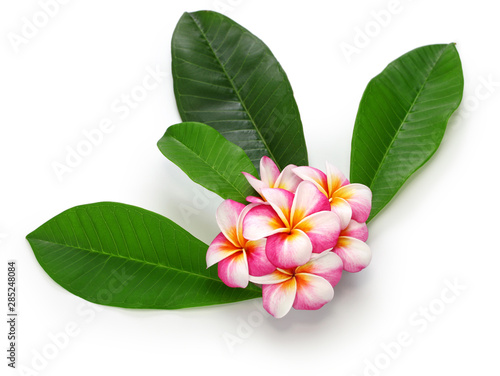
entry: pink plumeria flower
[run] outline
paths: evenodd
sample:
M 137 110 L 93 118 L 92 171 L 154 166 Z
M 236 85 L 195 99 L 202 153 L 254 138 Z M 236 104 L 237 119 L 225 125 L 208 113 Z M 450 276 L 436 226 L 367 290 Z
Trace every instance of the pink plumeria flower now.
M 341 232 L 336 245 L 333 250 L 342 260 L 344 270 L 351 272 L 358 272 L 368 266 L 372 258 L 372 254 L 369 246 L 365 243 L 368 237 L 368 231 L 366 223 L 359 223 L 352 219 L 345 228 Z
M 255 204 L 248 212 L 243 221 L 243 234 L 245 238 L 252 240 L 267 238 L 265 250 L 267 257 L 272 264 L 279 268 L 293 268 L 305 264 L 311 257 L 312 253 L 320 253 L 335 246 L 340 232 L 340 221 L 337 215 L 331 211 L 328 199 L 310 182 L 300 182 L 295 194 L 281 188 L 263 188 L 261 193 L 270 205 Z
M 218 262 L 218 274 L 220 279 L 229 287 L 247 287 L 250 275 L 257 276 L 265 275 L 275 270 L 275 266 L 268 261 L 265 252 L 266 239 L 257 239 L 250 241 L 243 237 L 243 230 L 242 226 L 243 220 L 246 214 L 255 204 L 251 204 L 246 207 L 242 204 L 231 200 L 225 200 L 217 210 L 216 220 L 222 232 L 213 240 L 208 249 L 206 257 L 207 267 L 211 266 Z
M 260 163 L 260 174 L 261 180 L 259 180 L 247 172 L 242 172 L 251 185 L 263 198 L 260 198 L 248 195 L 247 200 L 254 203 L 263 203 L 265 199 L 262 193 L 262 188 L 279 188 L 287 190 L 294 194 L 299 184 L 303 180 L 291 171 L 298 166 L 292 165 L 286 166 L 281 173 L 275 163 L 267 156 L 262 156 Z
M 255 283 L 262 284 L 263 298 L 263 306 L 270 314 L 277 318 L 281 318 L 289 312 L 292 307 L 299 310 L 317 310 L 333 299 L 334 293 L 333 287 L 339 282 L 342 274 L 342 260 L 334 253 L 327 251 L 321 254 L 313 255 L 310 261 L 303 265 L 292 269 L 279 269 L 268 275 L 260 277 L 251 277 L 251 281 Z
M 294 168 L 292 171 L 304 180 L 314 183 L 319 190 L 326 195 L 330 202 L 331 210 L 338 214 L 341 220 L 342 228 L 346 227 L 351 219 L 361 223 L 366 222 L 370 214 L 372 194 L 370 189 L 364 185 L 360 184 L 350 184 L 348 179 L 344 176 L 342 172 L 327 162 L 326 165 L 326 174 L 316 168 L 306 166 Z

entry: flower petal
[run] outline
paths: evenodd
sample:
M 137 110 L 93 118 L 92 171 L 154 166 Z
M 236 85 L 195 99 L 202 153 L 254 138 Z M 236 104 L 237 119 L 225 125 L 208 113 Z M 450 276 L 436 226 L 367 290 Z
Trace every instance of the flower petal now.
M 331 207 L 331 211 L 337 214 L 340 219 L 342 229 L 345 229 L 348 225 L 352 215 L 352 211 L 351 207 L 347 201 L 341 198 L 335 197 L 330 203 Z
M 283 170 L 275 183 L 274 188 L 279 188 L 284 189 L 293 193 L 295 192 L 302 179 L 296 175 L 292 170 L 298 167 L 294 165 L 287 165 Z
M 266 156 L 262 156 L 260 163 L 260 174 L 261 180 L 265 187 L 271 188 L 275 186 L 274 185 L 280 174 L 279 170 L 275 163 L 274 163 L 272 159 Z
M 218 265 L 218 273 L 219 277 L 227 286 L 232 287 L 239 287 L 243 288 L 247 287 L 249 280 L 248 264 L 245 252 L 241 251 L 234 254 L 220 261 Z
M 334 193 L 335 197 L 342 198 L 348 202 L 351 207 L 352 211 L 352 218 L 358 222 L 363 223 L 368 219 L 371 209 L 372 192 L 367 186 L 360 184 L 350 184 L 340 188 Z
M 338 240 L 337 244 L 333 250 L 342 260 L 344 269 L 349 272 L 358 272 L 368 266 L 371 260 L 372 256 L 371 250 L 367 244 L 360 240 L 355 238 L 341 236 Z
M 226 238 L 221 231 L 212 242 L 208 248 L 206 256 L 207 268 L 237 252 L 241 250 L 241 248 L 237 248 Z
M 248 262 L 249 274 L 253 276 L 263 276 L 272 273 L 276 268 L 267 258 L 265 250 L 266 239 L 262 239 L 255 241 L 248 241 L 245 246 L 245 250 L 247 257 Z
M 365 242 L 368 238 L 368 229 L 366 223 L 360 223 L 356 221 L 352 220 L 351 220 L 346 228 L 342 230 L 340 236 L 344 236 L 356 238 L 360 240 Z
M 305 263 L 310 259 L 312 252 L 312 245 L 308 236 L 300 230 L 293 230 L 289 233 L 279 233 L 268 237 L 266 245 L 266 254 L 269 261 L 279 268 L 293 268 Z
M 259 205 L 252 208 L 246 215 L 243 220 L 243 237 L 249 240 L 257 240 L 271 235 L 280 232 L 288 231 L 288 229 L 275 211 L 270 205 Z
M 265 186 L 263 182 L 256 178 L 252 175 L 246 172 L 242 172 L 242 173 L 245 177 L 251 186 L 260 194 L 261 194 L 261 191 Z
M 286 190 L 277 188 L 265 188 L 261 191 L 263 196 L 267 201 L 274 209 L 281 219 L 286 226 L 289 227 L 290 214 L 294 198 L 294 194 Z
M 341 187 L 345 185 L 349 184 L 349 181 L 340 170 L 328 162 L 326 162 L 326 174 L 327 178 L 329 198 L 331 194 Z
M 267 285 L 263 285 L 262 289 L 263 295 L 263 305 L 266 310 L 267 311 L 276 318 L 280 318 L 286 315 L 291 309 L 296 296 L 297 286 L 295 278 L 292 278 L 282 283 Z
M 328 281 L 321 277 L 314 275 L 305 273 L 295 274 L 297 286 L 297 291 L 293 306 L 295 309 L 304 310 L 317 310 L 333 299 L 334 293 L 333 287 Z
M 239 215 L 245 207 L 245 205 L 235 201 L 228 199 L 221 203 L 217 210 L 216 215 L 216 220 L 222 232 L 230 242 L 232 242 L 236 247 L 241 248 L 238 240 L 237 231 L 237 227 Z
M 243 221 L 247 213 L 253 208 L 262 204 L 258 203 L 251 203 L 244 207 L 244 208 L 240 213 L 238 217 L 237 226 L 236 233 L 237 231 L 238 244 L 241 245 L 241 249 L 245 245 L 247 241 L 243 236 Z
M 294 169 L 293 168 L 293 172 L 298 176 L 305 181 L 313 182 L 316 186 L 324 195 L 328 197 L 328 186 L 327 177 L 325 173 L 320 170 L 313 167 L 307 166 L 302 166 Z
M 264 203 L 266 202 L 262 199 L 254 196 L 247 196 L 246 199 L 248 202 L 253 203 Z
M 296 225 L 295 228 L 303 231 L 309 238 L 313 246 L 312 253 L 320 253 L 335 246 L 340 233 L 340 219 L 334 212 L 328 211 L 322 211 L 310 215 L 305 218 Z
M 292 278 L 293 274 L 291 273 L 287 273 L 286 271 L 277 269 L 275 271 L 267 275 L 261 276 L 254 276 L 250 275 L 249 280 L 254 283 L 264 285 L 281 283 L 288 280 L 288 279 Z
M 343 263 L 340 257 L 336 254 L 328 251 L 321 254 L 317 254 L 312 256 L 309 262 L 301 266 L 296 269 L 295 273 L 304 273 L 317 275 L 323 278 L 329 282 L 333 287 L 340 281 L 342 274 L 343 267 Z
M 299 184 L 296 192 L 291 211 L 291 221 L 290 225 L 293 227 L 303 219 L 312 214 L 321 211 L 330 211 L 330 205 L 328 199 L 324 194 L 320 192 L 314 184 L 308 181 L 304 181 Z

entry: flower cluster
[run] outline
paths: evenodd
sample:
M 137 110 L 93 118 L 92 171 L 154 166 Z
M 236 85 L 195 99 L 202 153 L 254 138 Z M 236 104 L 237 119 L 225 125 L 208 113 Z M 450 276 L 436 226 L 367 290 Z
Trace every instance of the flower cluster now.
M 287 314 L 291 308 L 306 310 L 319 309 L 333 298 L 333 288 L 340 280 L 342 271 L 357 272 L 365 268 L 371 261 L 371 251 L 365 242 L 369 236 L 366 223 L 371 207 L 371 190 L 362 184 L 351 184 L 339 170 L 327 163 L 325 173 L 313 167 L 288 165 L 281 173 L 270 157 L 262 157 L 260 164 L 260 180 L 247 173 L 242 172 L 260 197 L 246 197 L 250 204 L 246 205 L 227 199 L 218 207 L 216 219 L 221 231 L 210 245 L 206 256 L 208 268 L 218 262 L 218 275 L 227 286 L 245 288 L 250 281 L 262 286 L 264 308 L 273 316 L 279 318 Z

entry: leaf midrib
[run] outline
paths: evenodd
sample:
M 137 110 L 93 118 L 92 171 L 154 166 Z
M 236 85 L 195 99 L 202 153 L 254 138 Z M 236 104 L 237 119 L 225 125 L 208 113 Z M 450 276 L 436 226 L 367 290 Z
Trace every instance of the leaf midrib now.
M 190 148 L 185 144 L 176 138 L 175 139 L 174 135 L 170 134 L 171 139 L 173 140 L 180 145 L 185 146 L 185 148 L 189 151 L 194 155 L 198 157 L 201 161 L 218 175 L 226 182 L 238 192 L 244 200 L 246 199 L 247 195 L 238 188 L 230 181 L 216 169 L 205 161 L 202 157 L 193 150 Z
M 234 92 L 243 108 L 248 116 L 250 121 L 270 156 L 280 170 L 282 169 L 268 145 L 262 134 L 258 128 L 254 120 L 238 90 L 232 79 L 226 70 L 212 46 L 207 36 L 203 30 L 195 17 L 189 12 L 188 14 L 191 18 L 199 30 L 206 42 L 218 63 L 222 69 L 224 74 L 227 78 L 233 88 Z
M 415 105 L 425 86 L 435 67 L 448 47 L 450 45 L 446 45 L 441 52 L 429 71 L 429 73 L 422 84 L 420 89 L 414 99 L 399 127 L 395 135 L 386 149 L 386 150 L 372 179 L 369 186 L 371 188 L 378 177 L 378 175 L 383 165 L 385 160 L 389 154 L 389 152 L 402 129 L 411 111 Z
M 94 253 L 111 257 L 115 257 L 120 259 L 124 259 L 128 261 L 132 261 L 144 264 L 152 265 L 156 267 L 165 268 L 165 269 L 187 274 L 207 279 L 221 283 L 221 280 L 204 275 L 191 272 L 173 267 L 138 259 L 131 257 L 127 257 L 96 250 L 83 248 L 59 242 L 51 241 L 37 238 L 27 237 L 28 240 L 38 241 L 39 242 L 57 245 L 67 247 L 78 250 L 85 251 L 89 253 Z

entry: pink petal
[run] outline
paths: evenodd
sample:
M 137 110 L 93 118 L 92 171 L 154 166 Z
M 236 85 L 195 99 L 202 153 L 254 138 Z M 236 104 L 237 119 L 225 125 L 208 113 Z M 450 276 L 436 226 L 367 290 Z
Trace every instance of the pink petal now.
M 237 252 L 242 250 L 236 247 L 226 238 L 222 232 L 217 235 L 217 236 L 212 242 L 209 247 L 207 251 L 206 260 L 207 264 L 207 268 Z
M 321 277 L 311 274 L 301 273 L 295 275 L 297 286 L 297 290 L 295 299 L 293 303 L 293 308 L 301 310 L 317 310 L 333 299 L 334 293 L 333 287 L 328 281 Z
M 245 246 L 245 250 L 247 257 L 248 262 L 249 274 L 253 276 L 263 276 L 272 273 L 276 268 L 267 258 L 265 250 L 266 239 L 262 239 L 255 241 L 248 241 Z
M 279 188 L 284 189 L 293 193 L 295 192 L 302 179 L 296 175 L 292 170 L 298 167 L 294 165 L 287 165 L 283 170 L 275 183 L 274 188 Z
M 217 210 L 216 216 L 216 220 L 222 232 L 228 240 L 232 242 L 236 247 L 241 248 L 238 238 L 237 231 L 237 227 L 239 215 L 245 207 L 245 205 L 234 201 L 229 199 L 227 199 L 221 203 Z
M 262 156 L 260 163 L 260 174 L 261 180 L 265 187 L 271 188 L 275 186 L 274 185 L 280 174 L 279 170 L 275 163 L 272 160 L 272 159 L 266 156 Z
M 266 310 L 267 311 L 276 318 L 280 318 L 286 315 L 291 309 L 296 296 L 297 286 L 295 278 L 292 278 L 282 283 L 267 285 L 263 285 L 262 289 L 263 295 L 263 305 Z
M 294 198 L 294 194 L 286 190 L 277 188 L 265 188 L 261 191 L 263 196 L 267 201 L 274 209 L 281 219 L 286 226 L 289 227 L 290 213 L 292 206 Z
M 275 271 L 267 275 L 261 276 L 254 276 L 250 275 L 249 280 L 254 283 L 264 285 L 275 284 L 284 282 L 293 277 L 293 272 L 288 273 L 287 271 L 276 269 Z
M 268 237 L 266 245 L 266 254 L 269 261 L 279 268 L 293 268 L 305 263 L 310 259 L 312 252 L 312 245 L 308 236 L 300 230 L 293 230 L 289 233 L 279 233 Z
M 289 231 L 273 208 L 269 205 L 259 205 L 252 208 L 246 215 L 243 220 L 243 237 L 249 240 L 257 240 L 280 232 Z
M 265 201 L 258 197 L 252 196 L 247 196 L 246 199 L 248 202 L 253 203 L 265 203 Z
M 361 240 L 349 237 L 345 237 L 341 236 L 338 240 L 337 244 L 333 250 L 342 260 L 344 269 L 349 272 L 358 272 L 368 266 L 372 257 L 371 251 L 368 245 Z
M 218 265 L 218 273 L 219 277 L 227 286 L 232 287 L 239 287 L 243 288 L 247 287 L 249 280 L 249 276 L 247 260 L 245 252 L 241 251 L 234 254 L 220 261 Z
M 265 187 L 264 183 L 256 178 L 250 174 L 246 172 L 242 172 L 242 173 L 245 177 L 251 186 L 260 194 L 261 194 L 261 189 Z
M 237 226 L 236 233 L 237 231 L 237 236 L 239 244 L 243 247 L 246 243 L 247 241 L 243 236 L 243 222 L 246 215 L 251 209 L 259 205 L 262 205 L 259 203 L 250 203 L 249 205 L 245 206 L 243 210 L 240 213 L 238 217 Z
M 340 170 L 328 162 L 326 162 L 326 173 L 328 185 L 328 191 L 331 198 L 331 194 L 341 187 L 345 185 L 349 184 L 349 181 Z
M 343 263 L 340 257 L 336 254 L 332 252 L 325 252 L 321 254 L 316 254 L 312 256 L 310 261 L 302 266 L 298 267 L 294 273 L 304 273 L 317 275 L 323 278 L 328 281 L 333 288 L 340 280 L 342 275 Z
M 291 211 L 291 221 L 290 225 L 293 227 L 303 219 L 312 214 L 321 211 L 330 211 L 330 205 L 327 197 L 317 189 L 315 185 L 308 181 L 304 181 L 298 185 Z
M 340 219 L 341 227 L 344 230 L 348 225 L 352 215 L 352 211 L 351 207 L 347 201 L 341 198 L 335 197 L 330 203 L 331 207 L 331 211 L 337 214 Z
M 370 189 L 366 186 L 361 184 L 350 184 L 340 188 L 334 193 L 335 197 L 342 198 L 348 202 L 351 207 L 352 211 L 352 218 L 358 222 L 363 223 L 368 219 L 371 209 L 371 205 L 372 193 Z
M 366 223 L 358 223 L 357 221 L 351 220 L 348 225 L 343 231 L 342 229 L 340 236 L 345 236 L 355 238 L 365 242 L 368 238 L 368 229 Z
M 327 176 L 320 170 L 313 167 L 306 166 L 302 166 L 294 169 L 293 168 L 293 172 L 298 176 L 305 181 L 313 182 L 319 190 L 328 197 L 328 187 Z
M 328 211 L 323 211 L 321 212 L 315 213 L 308 216 L 298 223 L 294 228 L 301 230 L 309 237 L 313 247 L 312 252 L 315 253 L 320 253 L 326 250 L 334 247 L 337 242 L 338 237 L 340 233 L 340 219 L 334 212 Z

